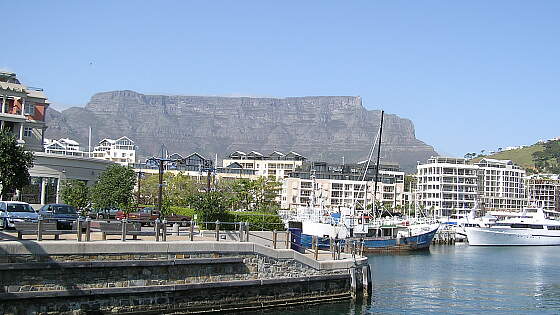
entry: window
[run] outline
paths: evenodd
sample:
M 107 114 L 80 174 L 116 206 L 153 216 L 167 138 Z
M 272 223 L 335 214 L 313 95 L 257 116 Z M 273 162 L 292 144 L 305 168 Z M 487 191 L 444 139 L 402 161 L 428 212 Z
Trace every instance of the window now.
M 23 136 L 26 137 L 30 137 L 32 136 L 32 132 L 33 128 L 29 127 L 24 127 L 24 129 Z
M 30 102 L 31 103 L 26 103 L 24 106 L 24 113 L 25 115 L 29 115 L 31 116 L 35 115 L 35 104 Z

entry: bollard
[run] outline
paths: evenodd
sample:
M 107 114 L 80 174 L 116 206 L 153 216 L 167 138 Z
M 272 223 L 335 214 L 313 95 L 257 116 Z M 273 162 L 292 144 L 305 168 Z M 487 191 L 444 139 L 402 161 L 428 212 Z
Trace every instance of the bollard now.
M 286 249 L 290 249 L 291 236 L 291 232 L 289 230 L 286 235 Z
M 275 230 L 273 230 L 273 248 L 276 249 L 277 247 L 277 231 Z
M 161 233 L 160 221 L 158 217 L 155 221 L 155 230 L 156 242 L 159 242 L 160 240 L 160 231 Z
M 178 223 L 174 223 L 173 226 L 173 234 L 177 236 L 179 236 L 179 225 Z
M 86 242 L 90 242 L 91 240 L 91 218 L 87 217 L 85 221 L 86 227 L 86 231 L 85 238 Z
M 194 237 L 194 221 L 191 220 L 190 223 L 190 241 L 193 241 Z
M 164 241 L 165 243 L 167 236 L 167 221 L 168 220 L 164 219 L 162 221 L 162 241 Z
M 220 227 L 220 223 L 218 219 L 215 224 L 215 231 L 216 237 L 216 241 L 219 241 L 220 232 L 219 227 Z
M 318 241 L 318 237 L 316 236 L 314 236 L 314 259 L 317 260 L 318 260 L 318 248 L 319 250 Z
M 125 219 L 124 218 L 121 222 L 122 226 L 121 227 L 121 241 L 126 241 L 127 227 L 127 220 Z
M 76 221 L 76 226 L 77 240 L 78 242 L 82 242 L 82 223 L 79 218 Z
M 244 241 L 243 236 L 243 232 L 244 226 L 243 228 L 244 223 L 243 222 L 239 222 L 239 241 L 242 242 Z
M 37 226 L 37 239 L 38 241 L 42 241 L 43 223 L 43 218 L 40 214 L 38 217 Z

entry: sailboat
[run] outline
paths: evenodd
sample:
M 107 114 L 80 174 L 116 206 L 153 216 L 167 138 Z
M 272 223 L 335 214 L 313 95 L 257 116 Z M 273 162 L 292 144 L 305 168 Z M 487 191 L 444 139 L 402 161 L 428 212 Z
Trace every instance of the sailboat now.
M 439 223 L 419 218 L 402 219 L 398 218 L 375 218 L 376 212 L 375 194 L 377 188 L 379 168 L 381 137 L 383 125 L 384 111 L 381 111 L 381 120 L 379 132 L 371 150 L 364 172 L 363 181 L 377 142 L 377 161 L 375 172 L 373 207 L 372 215 L 368 210 L 367 193 L 367 183 L 366 181 L 365 202 L 362 210 L 357 210 L 355 205 L 349 208 L 342 208 L 336 213 L 330 212 L 321 205 L 317 205 L 315 198 L 315 177 L 312 173 L 313 187 L 309 206 L 298 209 L 296 217 L 292 220 L 300 221 L 302 227 L 301 238 L 301 245 L 305 247 L 311 247 L 311 242 L 314 236 L 318 238 L 319 248 L 327 248 L 334 239 L 340 243 L 355 242 L 363 245 L 364 252 L 394 251 L 428 249 L 439 227 Z

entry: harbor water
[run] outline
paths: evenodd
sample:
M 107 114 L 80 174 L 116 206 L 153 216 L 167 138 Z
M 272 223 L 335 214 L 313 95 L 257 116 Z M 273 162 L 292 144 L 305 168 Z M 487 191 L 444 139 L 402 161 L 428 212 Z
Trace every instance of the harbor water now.
M 403 254 L 370 255 L 369 260 L 373 274 L 373 293 L 371 298 L 361 303 L 350 302 L 327 304 L 286 309 L 267 310 L 256 313 L 301 315 L 320 314 L 440 314 L 560 314 L 560 246 L 526 247 L 476 247 L 465 244 L 455 245 L 433 245 L 430 250 Z

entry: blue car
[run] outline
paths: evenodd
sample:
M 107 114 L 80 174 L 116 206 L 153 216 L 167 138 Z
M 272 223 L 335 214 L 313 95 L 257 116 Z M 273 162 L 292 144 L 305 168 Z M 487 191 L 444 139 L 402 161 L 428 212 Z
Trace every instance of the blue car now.
M 42 216 L 44 220 L 57 221 L 57 229 L 71 229 L 73 224 L 79 217 L 77 210 L 73 207 L 65 204 L 47 204 L 40 208 L 38 214 Z
M 38 216 L 36 212 L 28 203 L 15 201 L 0 201 L 0 226 L 4 229 L 9 229 L 15 227 L 14 222 L 37 222 Z

